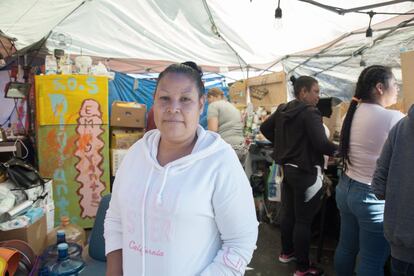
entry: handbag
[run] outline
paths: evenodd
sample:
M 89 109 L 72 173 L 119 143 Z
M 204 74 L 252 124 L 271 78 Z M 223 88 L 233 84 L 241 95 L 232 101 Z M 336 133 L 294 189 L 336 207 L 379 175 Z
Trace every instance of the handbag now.
M 34 167 L 29 164 L 18 158 L 13 158 L 6 162 L 1 164 L 2 169 L 7 173 L 9 179 L 18 187 L 25 189 L 27 189 L 31 187 L 40 185 L 44 185 L 45 182 L 38 172 Z

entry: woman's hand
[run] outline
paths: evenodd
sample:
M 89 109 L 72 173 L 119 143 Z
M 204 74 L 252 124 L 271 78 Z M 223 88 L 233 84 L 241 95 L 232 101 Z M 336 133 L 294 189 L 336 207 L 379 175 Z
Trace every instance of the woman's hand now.
M 121 276 L 123 275 L 122 264 L 122 249 L 118 249 L 109 253 L 107 256 L 107 263 L 106 276 Z

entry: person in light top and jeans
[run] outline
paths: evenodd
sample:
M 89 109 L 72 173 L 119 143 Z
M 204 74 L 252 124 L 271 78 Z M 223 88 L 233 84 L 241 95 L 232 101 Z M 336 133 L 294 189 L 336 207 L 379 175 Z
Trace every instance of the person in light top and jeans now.
M 340 238 L 335 254 L 335 271 L 337 276 L 350 276 L 354 273 L 357 254 L 359 258 L 357 276 L 380 276 L 384 274 L 383 267 L 389 255 L 389 246 L 384 237 L 383 226 L 384 200 L 378 199 L 373 192 L 371 184 L 377 160 L 380 155 L 381 150 L 390 130 L 404 115 L 398 111 L 384 109 L 386 107 L 396 103 L 399 88 L 389 67 L 374 65 L 364 69 L 359 76 L 355 92 L 344 120 L 340 140 L 340 148 L 344 164 L 344 171 L 336 188 L 336 200 L 341 219 Z

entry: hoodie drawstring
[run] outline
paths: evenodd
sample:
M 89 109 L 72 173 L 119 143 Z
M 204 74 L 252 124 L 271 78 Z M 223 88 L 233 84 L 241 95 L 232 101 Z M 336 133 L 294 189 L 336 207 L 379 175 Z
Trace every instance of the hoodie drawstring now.
M 145 211 L 146 199 L 149 186 L 152 179 L 152 175 L 154 170 L 154 168 L 152 165 L 145 185 L 145 189 L 141 208 L 142 212 L 141 217 L 141 223 L 142 227 L 141 231 L 142 249 L 142 271 L 140 275 L 145 276 L 145 250 L 146 246 L 145 237 Z
M 157 205 L 161 205 L 162 203 L 162 198 L 164 189 L 166 184 L 168 172 L 169 172 L 170 166 L 166 166 L 165 171 L 164 173 L 162 182 L 161 187 L 157 195 L 157 201 L 156 199 Z

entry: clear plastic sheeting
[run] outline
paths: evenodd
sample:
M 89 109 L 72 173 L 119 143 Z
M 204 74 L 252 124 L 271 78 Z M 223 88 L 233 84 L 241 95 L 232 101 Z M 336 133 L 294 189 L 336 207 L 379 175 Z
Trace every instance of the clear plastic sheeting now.
M 307 75 L 315 76 L 318 80 L 321 87 L 321 97 L 335 97 L 347 102 L 352 98 L 354 91 L 357 79 L 361 71 L 367 66 L 378 64 L 391 67 L 395 76 L 397 81 L 401 83 L 401 64 L 400 55 L 402 51 L 414 50 L 414 27 L 406 27 L 394 31 L 382 39 L 377 41 L 371 47 L 365 37 L 365 33 L 352 35 L 339 43 L 317 55 L 323 48 L 318 49 L 287 58 L 283 60 L 284 70 L 294 76 Z M 374 39 L 379 38 L 390 30 L 383 30 L 381 31 L 374 31 Z M 290 86 L 289 92 L 292 96 L 292 90 Z

